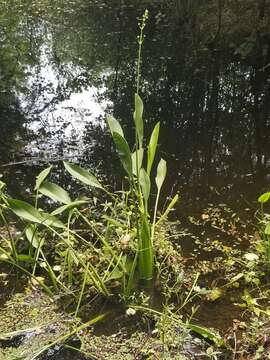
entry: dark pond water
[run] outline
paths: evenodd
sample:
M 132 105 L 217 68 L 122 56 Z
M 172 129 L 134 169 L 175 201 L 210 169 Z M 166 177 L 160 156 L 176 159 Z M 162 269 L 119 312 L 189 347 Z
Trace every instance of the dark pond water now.
M 50 162 L 56 165 L 56 175 L 67 188 L 69 180 L 60 172 L 60 160 L 67 159 L 83 164 L 103 175 L 113 183 L 121 171 L 105 123 L 105 114 L 112 113 L 120 120 L 130 141 L 132 141 L 133 122 L 132 118 L 137 50 L 138 17 L 148 8 L 151 15 L 146 28 L 143 54 L 141 95 L 145 104 L 146 131 L 148 135 L 157 119 L 161 121 L 160 153 L 168 162 L 169 171 L 166 188 L 168 193 L 180 191 L 182 198 L 177 210 L 177 217 L 187 226 L 187 215 L 200 217 L 209 204 L 226 204 L 246 218 L 251 219 L 256 208 L 256 197 L 267 187 L 270 174 L 270 76 L 269 2 L 251 1 L 226 2 L 209 0 L 199 1 L 174 0 L 169 1 L 87 0 L 0 0 L 0 174 L 14 196 L 25 196 L 32 188 L 36 174 Z M 188 240 L 183 246 L 187 254 L 192 246 Z M 197 229 L 202 239 L 205 233 Z

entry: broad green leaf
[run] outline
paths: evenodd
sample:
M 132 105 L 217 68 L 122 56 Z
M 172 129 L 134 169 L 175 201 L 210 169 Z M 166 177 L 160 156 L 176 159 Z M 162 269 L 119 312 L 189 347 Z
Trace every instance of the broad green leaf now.
M 67 204 L 71 203 L 71 200 L 69 195 L 66 190 L 65 190 L 61 187 L 53 183 L 45 181 L 39 188 L 39 192 L 53 200 L 62 203 Z
M 40 243 L 40 239 L 38 237 L 37 233 L 37 229 L 36 225 L 30 224 L 25 228 L 25 234 L 27 239 L 34 248 L 38 248 Z
M 149 198 L 151 185 L 150 179 L 148 175 L 144 169 L 142 168 L 140 171 L 139 180 L 143 195 L 145 202 L 146 206 Z
M 150 176 L 151 171 L 153 163 L 155 156 L 158 140 L 159 137 L 160 123 L 158 122 L 155 127 L 152 133 L 148 147 L 147 158 L 147 174 Z
M 113 135 L 113 133 L 117 133 L 123 137 L 124 137 L 124 134 L 122 128 L 120 124 L 113 116 L 109 115 L 107 117 L 107 122 L 109 126 L 111 134 Z
M 146 214 L 142 214 L 141 231 L 140 236 L 139 259 L 139 270 L 141 279 L 150 280 L 153 278 L 153 249 L 151 239 L 151 235 L 149 223 Z
M 57 215 L 62 213 L 68 210 L 70 210 L 74 208 L 79 206 L 88 202 L 88 200 L 77 200 L 65 205 L 64 205 L 54 210 L 51 214 L 52 215 Z
M 160 190 L 162 186 L 166 176 L 167 170 L 167 165 L 165 160 L 163 159 L 161 159 L 159 163 L 157 168 L 156 183 L 158 190 Z
M 263 194 L 258 198 L 258 202 L 263 204 L 264 203 L 265 203 L 269 200 L 270 196 L 270 192 L 267 192 Z
M 137 150 L 137 154 L 136 156 L 136 151 L 132 153 L 132 169 L 133 175 L 137 176 L 137 167 L 136 162 L 138 158 L 138 171 L 140 174 L 140 171 L 142 164 L 144 152 L 144 150 L 145 149 L 141 148 Z
M 114 132 L 113 135 L 113 139 L 115 143 L 117 151 L 123 166 L 126 172 L 128 173 L 129 177 L 132 177 L 132 161 L 130 149 L 128 144 L 126 140 L 119 134 Z
M 52 166 L 49 166 L 49 167 L 40 172 L 40 173 L 36 178 L 36 182 L 35 189 L 33 190 L 38 190 L 41 185 L 45 179 L 46 179 L 50 172 L 52 168 Z
M 64 161 L 65 162 L 63 162 L 66 169 L 71 175 L 85 184 L 90 186 L 99 188 L 103 189 L 102 185 L 101 184 L 96 178 L 96 177 L 89 172 L 90 171 L 84 169 L 77 165 Z
M 143 104 L 142 100 L 138 94 L 135 94 L 135 104 L 134 119 L 136 130 L 137 135 L 139 143 L 139 148 L 143 147 L 142 146 L 143 140 L 144 127 L 143 120 L 142 115 L 143 117 Z
M 31 205 L 23 201 L 14 199 L 7 199 L 7 201 L 11 210 L 19 217 L 31 222 L 37 223 L 41 223 L 45 220 L 44 219 L 40 212 Z
M 49 214 L 39 212 L 38 210 L 31 205 L 23 201 L 14 199 L 7 199 L 7 203 L 8 203 L 11 210 L 19 217 L 25 220 L 36 223 L 42 224 L 48 226 L 63 228 L 65 227 L 63 223 L 61 221 L 54 217 Z

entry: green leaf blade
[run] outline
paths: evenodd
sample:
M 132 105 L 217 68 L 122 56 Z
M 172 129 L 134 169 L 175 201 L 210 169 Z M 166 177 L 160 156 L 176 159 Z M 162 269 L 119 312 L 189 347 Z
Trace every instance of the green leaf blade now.
M 68 210 L 71 210 L 79 206 L 88 202 L 87 200 L 76 200 L 68 204 L 62 206 L 54 210 L 51 214 L 52 216 L 58 215 Z
M 133 175 L 137 176 L 137 159 L 138 161 L 138 173 L 140 173 L 140 168 L 141 170 L 143 160 L 144 150 L 145 149 L 141 148 L 136 151 L 132 153 L 132 169 Z M 137 152 L 137 156 L 136 154 Z
M 159 163 L 157 168 L 156 183 L 158 190 L 159 192 L 161 188 L 166 177 L 167 171 L 167 165 L 165 160 L 163 159 L 161 159 Z
M 150 179 L 146 171 L 142 168 L 140 172 L 139 179 L 140 184 L 142 191 L 145 202 L 146 206 L 150 195 L 151 184 Z
M 38 176 L 36 178 L 36 182 L 34 190 L 38 190 L 39 188 L 42 184 L 45 179 L 46 179 L 50 172 L 52 168 L 52 166 L 49 166 L 49 167 L 40 172 Z
M 8 204 L 10 209 L 20 218 L 28 221 L 32 223 L 36 223 L 41 224 L 52 227 L 65 228 L 65 225 L 58 219 L 49 214 L 39 212 L 38 210 L 31 205 L 26 202 L 19 200 L 9 198 L 7 201 Z
M 156 151 L 159 135 L 160 127 L 160 123 L 158 122 L 155 126 L 155 127 L 151 135 L 150 141 L 148 146 L 147 159 L 147 172 L 150 177 L 150 175 L 153 163 L 155 157 Z
M 124 137 L 123 137 L 119 134 L 114 132 L 113 134 L 113 138 L 116 148 L 117 151 L 123 166 L 125 170 L 130 178 L 133 176 L 132 169 L 132 161 L 130 149 L 128 144 Z
M 109 115 L 107 117 L 107 122 L 109 126 L 111 134 L 113 135 L 113 133 L 117 133 L 123 137 L 124 137 L 124 134 L 122 128 L 120 124 L 113 116 Z
M 263 194 L 258 198 L 258 202 L 262 204 L 266 203 L 270 198 L 270 192 L 267 192 Z
M 43 182 L 39 189 L 39 192 L 48 197 L 54 201 L 59 202 L 64 204 L 68 204 L 72 202 L 70 197 L 66 190 L 65 190 L 61 187 L 60 186 L 50 182 L 46 181 L 47 182 Z
M 137 135 L 139 143 L 139 147 L 141 148 L 143 143 L 144 127 L 143 120 L 143 108 L 144 110 L 143 102 L 139 95 L 137 94 L 135 94 L 135 104 L 134 119 L 136 130 Z
M 29 242 L 34 248 L 38 248 L 40 244 L 40 239 L 38 238 L 37 231 L 37 226 L 32 224 L 29 224 L 25 229 L 25 233 L 26 237 Z
M 96 177 L 87 170 L 80 167 L 80 166 L 64 161 L 65 162 L 63 162 L 66 169 L 73 177 L 85 184 L 89 186 L 98 188 L 103 189 L 103 187 Z

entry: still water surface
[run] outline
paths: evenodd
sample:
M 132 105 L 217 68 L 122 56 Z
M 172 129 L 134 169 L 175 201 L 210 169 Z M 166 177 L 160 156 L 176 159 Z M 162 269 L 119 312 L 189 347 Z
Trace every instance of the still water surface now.
M 49 163 L 55 164 L 56 170 L 55 180 L 61 182 L 64 187 L 69 188 L 69 179 L 62 174 L 60 160 L 68 159 L 88 167 L 114 183 L 121 172 L 105 122 L 105 114 L 112 113 L 121 121 L 128 138 L 132 141 L 133 123 L 132 119 L 137 49 L 137 22 L 147 5 L 150 12 L 143 52 L 141 95 L 145 103 L 146 131 L 148 135 L 157 119 L 161 121 L 160 153 L 168 162 L 169 171 L 166 188 L 168 193 L 180 191 L 181 199 L 176 212 L 176 217 L 181 220 L 184 226 L 191 226 L 187 216 L 200 217 L 210 203 L 216 206 L 225 203 L 245 218 L 252 219 L 255 209 L 257 196 L 268 185 L 270 150 L 268 139 L 270 113 L 268 73 L 256 78 L 256 67 L 250 56 L 241 50 L 246 43 L 251 31 L 230 14 L 230 8 L 218 15 L 211 1 L 202 2 L 197 9 L 182 5 L 189 2 L 171 1 L 96 1 L 77 0 L 55 1 L 0 1 L 0 32 L 0 116 L 1 135 L 0 142 L 0 172 L 7 183 L 11 194 L 25 197 L 31 191 L 36 174 Z M 187 255 L 194 247 L 191 239 L 187 238 L 182 246 Z M 204 231 L 196 230 L 200 239 L 223 236 L 224 234 L 205 235 Z M 216 34 L 211 33 L 220 19 L 223 25 Z M 268 57 L 259 60 L 266 66 Z M 230 33 L 231 29 L 235 29 L 235 36 Z M 254 86 L 254 75 L 257 81 Z

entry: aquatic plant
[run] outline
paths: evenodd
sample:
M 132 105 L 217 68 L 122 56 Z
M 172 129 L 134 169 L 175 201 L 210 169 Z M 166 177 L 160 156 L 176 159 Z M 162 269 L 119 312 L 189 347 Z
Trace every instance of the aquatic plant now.
M 0 215 L 7 229 L 8 238 L 3 239 L 5 244 L 1 248 L 1 259 L 14 265 L 36 280 L 50 294 L 54 291 L 70 292 L 77 300 L 76 315 L 79 310 L 86 284 L 91 283 L 97 292 L 106 296 L 111 295 L 110 284 L 114 281 L 121 281 L 123 298 L 127 301 L 138 278 L 143 281 L 152 280 L 155 274 L 157 240 L 155 231 L 173 208 L 178 199 L 178 194 L 173 198 L 163 213 L 158 216 L 158 208 L 161 191 L 166 176 L 167 168 L 166 161 L 161 158 L 157 166 L 155 180 L 152 176 L 159 136 L 160 123 L 156 124 L 149 139 L 147 149 L 145 147 L 143 114 L 144 110 L 143 102 L 139 94 L 141 58 L 145 26 L 149 14 L 146 10 L 139 24 L 137 72 L 136 90 L 134 104 L 134 123 L 135 127 L 133 152 L 127 141 L 120 123 L 111 114 L 107 118 L 108 126 L 118 154 L 126 175 L 123 179 L 127 189 L 112 193 L 89 171 L 77 165 L 64 161 L 64 168 L 71 176 L 88 187 L 98 191 L 98 198 L 73 198 L 70 194 L 60 186 L 47 180 L 52 170 L 52 166 L 47 167 L 36 177 L 34 205 L 10 197 L 5 191 L 5 184 L 1 182 L 0 193 Z M 15 238 L 8 232 L 8 223 L 4 214 L 8 209 L 20 218 L 23 226 L 22 238 L 28 240 L 27 252 L 19 253 L 17 244 L 21 242 L 20 238 Z M 40 196 L 44 196 L 61 205 L 49 213 L 40 208 Z M 37 275 L 37 267 L 41 268 L 52 285 L 52 290 L 46 283 L 45 278 Z M 83 285 L 75 294 L 71 290 L 80 277 Z M 150 209 L 150 202 L 155 182 L 156 194 L 153 209 Z

